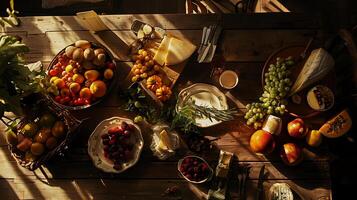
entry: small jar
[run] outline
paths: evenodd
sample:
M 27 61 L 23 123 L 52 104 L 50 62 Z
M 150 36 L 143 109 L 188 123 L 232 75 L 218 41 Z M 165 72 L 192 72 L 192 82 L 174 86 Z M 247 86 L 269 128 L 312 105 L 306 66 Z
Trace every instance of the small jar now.
M 280 135 L 282 127 L 282 122 L 281 118 L 277 117 L 273 115 L 268 115 L 268 116 L 265 120 L 263 124 L 262 130 L 263 130 L 270 133 L 274 135 Z

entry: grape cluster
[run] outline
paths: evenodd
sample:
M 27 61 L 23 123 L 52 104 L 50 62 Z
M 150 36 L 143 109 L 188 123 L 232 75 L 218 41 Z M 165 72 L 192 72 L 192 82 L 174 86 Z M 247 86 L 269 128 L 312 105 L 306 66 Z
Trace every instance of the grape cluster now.
M 247 121 L 247 125 L 254 125 L 255 130 L 256 129 L 260 128 L 265 117 L 267 115 L 273 114 L 278 115 L 283 115 L 288 101 L 284 99 L 290 90 L 292 83 L 289 78 L 290 72 L 288 68 L 294 64 L 292 57 L 289 57 L 285 59 L 278 57 L 276 60 L 276 64 L 270 64 L 268 71 L 265 74 L 265 82 L 264 91 L 258 102 L 251 103 L 246 106 L 248 110 L 244 117 Z

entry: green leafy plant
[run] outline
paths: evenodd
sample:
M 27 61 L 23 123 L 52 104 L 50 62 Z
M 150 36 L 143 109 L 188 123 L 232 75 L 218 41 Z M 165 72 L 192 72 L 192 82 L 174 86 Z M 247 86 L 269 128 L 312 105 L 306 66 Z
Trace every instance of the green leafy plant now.
M 41 91 L 41 87 L 39 83 L 40 78 L 43 74 L 43 72 L 36 72 L 32 71 L 27 67 L 25 66 L 24 61 L 22 55 L 30 50 L 26 45 L 22 43 L 20 37 L 6 35 L 2 35 L 0 38 L 0 119 L 6 124 L 3 118 L 8 118 L 4 114 L 5 111 L 12 112 L 16 115 L 22 115 L 21 104 L 21 99 L 29 94 Z

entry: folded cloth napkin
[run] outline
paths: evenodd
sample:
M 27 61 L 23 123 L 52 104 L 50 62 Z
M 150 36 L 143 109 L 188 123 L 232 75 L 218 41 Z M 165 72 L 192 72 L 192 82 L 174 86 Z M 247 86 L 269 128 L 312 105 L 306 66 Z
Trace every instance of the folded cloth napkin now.
M 42 8 L 49 9 L 47 8 L 52 8 L 60 6 L 65 6 L 77 3 L 95 3 L 105 1 L 103 0 L 42 0 Z

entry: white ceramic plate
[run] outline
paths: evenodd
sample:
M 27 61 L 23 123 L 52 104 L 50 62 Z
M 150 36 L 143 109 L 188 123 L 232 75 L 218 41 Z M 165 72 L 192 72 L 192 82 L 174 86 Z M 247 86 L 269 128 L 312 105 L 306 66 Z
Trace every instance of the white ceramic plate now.
M 176 107 L 176 111 L 178 111 L 184 106 L 186 102 L 190 101 L 194 101 L 196 105 L 206 106 L 209 107 L 213 107 L 220 110 L 225 110 L 229 108 L 227 103 L 226 96 L 216 87 L 212 85 L 208 84 L 200 83 L 196 83 L 184 89 L 179 93 L 178 100 Z M 214 119 L 210 120 L 209 118 L 196 118 L 195 122 L 198 127 L 208 127 L 216 125 L 222 122 Z
M 92 160 L 95 166 L 105 172 L 116 173 L 120 173 L 126 170 L 136 164 L 139 159 L 144 143 L 140 128 L 135 124 L 134 124 L 132 120 L 125 118 L 117 117 L 114 117 L 101 121 L 90 136 L 88 142 L 88 153 Z M 129 124 L 133 124 L 135 128 L 135 131 L 130 139 L 134 143 L 133 152 L 133 156 L 132 160 L 128 161 L 129 162 L 124 163 L 121 170 L 115 170 L 113 167 L 113 162 L 110 160 L 104 157 L 104 153 L 101 135 L 107 133 L 109 128 L 120 125 L 123 121 Z

